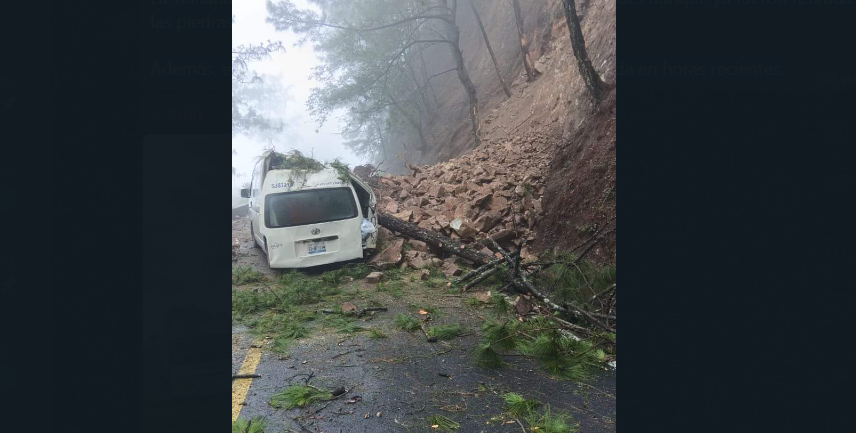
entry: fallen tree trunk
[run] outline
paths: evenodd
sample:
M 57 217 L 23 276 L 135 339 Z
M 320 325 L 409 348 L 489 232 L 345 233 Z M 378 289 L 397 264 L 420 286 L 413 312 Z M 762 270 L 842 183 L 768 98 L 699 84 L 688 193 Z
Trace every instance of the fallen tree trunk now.
M 379 213 L 377 217 L 378 224 L 392 231 L 401 233 L 409 237 L 426 243 L 434 246 L 446 252 L 456 255 L 480 265 L 490 262 L 494 257 L 483 254 L 460 242 L 441 235 L 434 231 L 421 228 L 414 224 L 396 218 L 384 213 Z

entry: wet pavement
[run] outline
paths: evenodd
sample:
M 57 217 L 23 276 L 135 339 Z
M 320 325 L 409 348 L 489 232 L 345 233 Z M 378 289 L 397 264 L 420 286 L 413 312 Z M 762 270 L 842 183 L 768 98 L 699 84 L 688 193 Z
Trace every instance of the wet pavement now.
M 373 291 L 373 287 L 361 282 L 349 286 L 347 290 L 359 290 L 365 299 L 355 301 L 361 308 L 366 306 L 365 294 L 390 309 L 354 323 L 367 328 L 381 329 L 389 338 L 373 339 L 365 332 L 352 335 L 318 332 L 294 345 L 286 357 L 265 349 L 265 339 L 253 340 L 242 325 L 233 326 L 232 372 L 238 372 L 251 345 L 262 345 L 262 356 L 254 372 L 262 377 L 253 379 L 239 412 L 242 419 L 263 416 L 268 420 L 268 432 L 436 432 L 426 420 L 430 415 L 443 415 L 460 423 L 459 432 L 520 432 L 522 427 L 514 420 L 502 418 L 503 393 L 514 392 L 550 405 L 553 411 L 566 411 L 580 426 L 580 432 L 614 432 L 616 428 L 616 371 L 608 367 L 587 385 L 555 380 L 539 369 L 533 360 L 518 356 L 505 356 L 508 368 L 490 371 L 476 366 L 472 359 L 472 350 L 477 344 L 487 310 L 464 305 L 465 296 L 447 294 L 444 287 L 425 287 L 405 292 L 401 299 Z M 416 317 L 414 305 L 432 305 L 439 311 L 426 326 L 459 323 L 465 327 L 464 335 L 449 342 L 428 343 L 422 331 L 411 333 L 394 329 L 393 318 L 397 313 L 407 313 Z M 336 399 L 300 409 L 276 409 L 267 404 L 271 396 L 293 384 L 305 384 L 324 389 L 346 388 L 347 392 Z M 242 242 L 240 264 L 253 265 L 268 273 L 261 251 L 261 259 L 253 252 L 248 230 Z M 236 379 L 234 383 L 251 379 Z

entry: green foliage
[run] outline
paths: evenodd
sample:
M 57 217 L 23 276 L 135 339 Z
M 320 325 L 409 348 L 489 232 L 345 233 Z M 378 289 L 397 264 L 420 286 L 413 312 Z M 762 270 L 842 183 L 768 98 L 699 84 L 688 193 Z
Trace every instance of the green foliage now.
M 598 349 L 590 342 L 583 340 L 577 341 L 562 334 L 551 319 L 543 317 L 521 323 L 513 319 L 502 322 L 488 320 L 483 326 L 483 340 L 474 352 L 476 363 L 487 368 L 498 368 L 504 366 L 499 351 L 507 352 L 515 351 L 522 355 L 534 357 L 539 361 L 543 369 L 556 377 L 581 382 L 590 380 L 592 367 L 605 362 L 608 358 L 605 351 Z
M 484 341 L 487 342 L 497 350 L 510 351 L 517 347 L 519 339 L 515 334 L 519 325 L 517 321 L 509 320 L 502 323 L 492 320 L 488 320 L 483 326 Z
M 383 279 L 386 281 L 396 281 L 403 280 L 405 272 L 405 270 L 398 268 L 389 269 L 384 271 L 384 275 Z
M 598 266 L 586 261 L 582 261 L 576 265 L 571 264 L 577 257 L 570 253 L 560 253 L 553 256 L 546 257 L 545 260 L 563 262 L 549 267 L 538 274 L 534 283 L 546 287 L 555 287 L 556 291 L 554 295 L 558 303 L 569 301 L 576 302 L 580 304 L 587 304 L 590 297 L 616 282 L 616 267 L 613 263 L 605 266 Z
M 269 42 L 256 45 L 240 45 L 232 48 L 231 80 L 232 88 L 232 135 L 252 133 L 263 131 L 273 131 L 278 132 L 282 130 L 282 123 L 265 115 L 263 105 L 267 102 L 279 102 L 280 107 L 284 108 L 286 97 L 285 87 L 269 79 L 274 77 L 259 76 L 249 70 L 249 63 L 269 58 L 271 53 L 284 49 L 281 42 Z M 235 20 L 233 15 L 233 25 Z
M 351 182 L 350 174 L 350 170 L 348 165 L 342 162 L 338 159 L 336 159 L 328 164 L 329 166 L 337 171 L 338 179 L 344 182 Z
M 541 433 L 574 433 L 579 431 L 579 425 L 573 421 L 571 417 L 564 413 L 553 413 L 548 405 L 543 413 L 534 413 L 525 419 L 530 426 L 530 430 L 535 430 Z
M 531 354 L 539 360 L 546 371 L 556 376 L 575 381 L 582 382 L 590 380 L 591 376 L 589 367 L 598 361 L 597 352 L 593 350 L 591 343 L 584 341 L 576 341 L 563 335 L 557 330 L 549 330 L 539 334 L 529 347 Z
M 377 339 L 388 338 L 388 336 L 382 331 L 378 329 L 371 329 L 371 331 L 369 337 Z
M 253 322 L 249 323 L 251 333 L 258 336 L 265 335 L 269 335 L 274 339 L 271 348 L 274 352 L 281 353 L 285 352 L 291 345 L 296 340 L 307 337 L 311 333 L 307 323 L 315 320 L 316 315 L 312 313 L 301 310 L 298 308 L 292 307 L 287 309 L 284 313 L 278 313 L 269 311 Z
M 434 430 L 448 432 L 456 430 L 461 427 L 459 423 L 451 419 L 441 415 L 432 415 L 427 418 L 428 425 Z
M 242 290 L 232 289 L 232 315 L 236 320 L 241 321 L 250 315 L 264 310 L 278 306 L 278 302 L 272 293 L 265 290 Z
M 413 75 L 415 63 L 421 50 L 438 37 L 428 29 L 432 23 L 441 24 L 438 19 L 428 19 L 429 24 L 417 23 L 415 15 L 439 16 L 443 10 L 433 7 L 433 12 L 422 14 L 427 6 L 412 0 L 378 0 L 354 2 L 336 1 L 315 2 L 312 9 L 300 9 L 290 0 L 267 2 L 268 20 L 279 31 L 290 31 L 301 36 L 302 40 L 311 40 L 316 48 L 324 53 L 323 62 L 314 69 L 314 78 L 320 84 L 311 91 L 307 104 L 310 114 L 321 124 L 337 109 L 344 108 L 345 143 L 357 153 L 372 158 L 380 156 L 393 144 L 400 141 L 425 143 L 421 132 L 419 98 L 424 96 L 425 86 Z M 391 140 L 388 136 L 391 130 L 402 128 L 399 138 L 403 140 Z M 384 26 L 379 24 L 395 22 L 400 24 Z
M 305 407 L 314 403 L 332 398 L 332 393 L 319 390 L 313 387 L 298 385 L 293 385 L 272 396 L 269 403 L 273 408 L 283 408 L 288 409 Z
M 271 151 L 270 158 L 270 169 L 291 170 L 298 172 L 304 172 L 309 174 L 321 171 L 325 168 L 324 164 L 310 157 L 305 156 L 300 152 L 295 150 L 285 153 L 280 153 L 275 151 Z
M 265 430 L 267 422 L 264 417 L 256 417 L 249 420 L 243 418 L 239 418 L 232 424 L 232 433 L 265 433 Z
M 301 305 L 314 304 L 319 302 L 325 297 L 336 295 L 341 292 L 340 288 L 333 282 L 341 281 L 342 276 L 330 275 L 325 274 L 320 277 L 312 277 L 293 269 L 291 272 L 283 273 L 276 282 L 279 289 L 278 293 L 285 303 L 289 305 Z
M 264 280 L 265 278 L 264 274 L 251 267 L 245 266 L 232 266 L 232 284 L 238 286 L 246 284 L 259 282 Z
M 397 299 L 401 299 L 403 296 L 403 290 L 405 287 L 405 282 L 400 280 L 396 281 L 382 281 L 377 284 L 376 289 L 381 292 L 387 292 L 392 296 Z
M 458 337 L 462 333 L 464 329 L 461 325 L 456 323 L 457 324 L 442 325 L 434 326 L 430 327 L 427 333 L 430 337 L 435 337 L 440 340 L 451 340 Z
M 482 305 L 482 302 L 476 298 L 468 298 L 464 301 L 466 305 L 473 307 L 477 307 Z
M 338 332 L 345 333 L 353 333 L 363 331 L 366 329 L 353 323 L 357 320 L 352 317 L 338 314 L 333 314 L 324 316 L 323 323 L 325 327 L 336 329 Z
M 404 314 L 399 313 L 394 317 L 395 326 L 400 329 L 411 332 L 418 330 L 422 327 L 421 326 L 418 320 Z
M 352 264 L 354 263 L 345 265 L 340 268 L 323 273 L 320 277 L 327 284 L 334 286 L 339 285 L 348 277 L 352 278 L 356 280 L 364 278 L 373 270 L 363 263 Z
M 494 307 L 494 312 L 497 316 L 501 316 L 507 314 L 511 311 L 511 305 L 503 294 L 499 293 L 496 293 L 491 296 L 491 302 Z
M 544 405 L 544 411 L 539 413 L 537 409 L 543 405 L 539 401 L 524 399 L 522 395 L 515 393 L 507 393 L 503 396 L 505 403 L 504 408 L 506 413 L 511 416 L 517 418 L 523 418 L 529 425 L 529 430 L 532 431 L 551 433 L 573 433 L 578 431 L 578 424 L 574 423 L 571 417 L 564 413 L 554 413 L 549 405 Z
M 474 357 L 476 364 L 484 368 L 495 369 L 502 368 L 505 364 L 500 355 L 491 347 L 490 343 L 480 343 L 474 351 Z
M 507 393 L 504 395 L 505 407 L 505 411 L 510 415 L 514 417 L 526 417 L 531 416 L 534 411 L 540 406 L 540 403 L 534 400 L 530 400 L 524 399 L 522 395 L 514 393 Z

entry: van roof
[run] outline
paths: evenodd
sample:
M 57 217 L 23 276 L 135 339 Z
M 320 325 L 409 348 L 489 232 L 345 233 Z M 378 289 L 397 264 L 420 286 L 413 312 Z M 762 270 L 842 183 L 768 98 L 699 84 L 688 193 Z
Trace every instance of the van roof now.
M 351 180 L 343 181 L 340 177 L 339 171 L 332 168 L 326 168 L 316 172 L 303 175 L 296 170 L 276 169 L 270 170 L 265 178 L 265 181 L 271 189 L 286 191 L 325 188 L 349 186 Z

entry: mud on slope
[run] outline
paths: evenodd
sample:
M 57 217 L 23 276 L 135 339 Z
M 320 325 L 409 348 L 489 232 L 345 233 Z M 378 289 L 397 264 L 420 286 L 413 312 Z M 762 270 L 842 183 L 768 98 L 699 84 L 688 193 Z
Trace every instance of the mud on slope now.
M 546 215 L 539 226 L 539 237 L 534 248 L 541 250 L 552 248 L 569 249 L 583 242 L 611 220 L 611 228 L 616 227 L 616 130 L 615 91 L 613 91 L 591 116 L 585 120 L 570 139 L 563 142 L 557 149 L 550 166 L 550 174 L 547 179 L 544 199 Z M 599 262 L 616 262 L 616 234 L 613 230 L 594 248 L 588 257 Z
M 530 57 L 540 75 L 532 83 L 526 80 L 512 8 L 509 2 L 476 2 L 496 54 L 503 78 L 511 87 L 512 97 L 508 99 L 502 90 L 471 11 L 461 2 L 458 8 L 458 25 L 461 29 L 461 47 L 464 53 L 466 67 L 477 89 L 482 141 L 494 141 L 518 135 L 525 139 L 528 134 L 535 133 L 558 137 L 571 135 L 592 108 L 571 47 L 569 35 L 560 0 L 520 0 Z M 438 77 L 435 82 L 439 106 L 424 129 L 434 146 L 421 160 L 412 155 L 420 164 L 431 164 L 459 156 L 472 149 L 473 142 L 466 113 L 465 95 L 456 76 L 448 74 Z M 616 0 L 578 1 L 578 10 L 590 60 L 605 82 L 614 83 L 616 76 Z M 425 50 L 430 61 L 428 76 L 452 67 L 446 46 Z

